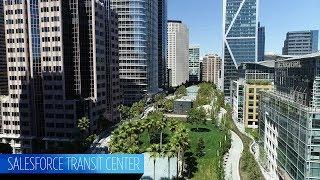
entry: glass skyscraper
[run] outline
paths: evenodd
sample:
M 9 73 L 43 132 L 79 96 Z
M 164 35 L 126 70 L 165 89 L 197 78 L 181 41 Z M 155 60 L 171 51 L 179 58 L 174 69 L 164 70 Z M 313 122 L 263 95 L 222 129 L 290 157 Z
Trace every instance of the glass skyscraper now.
M 237 70 L 239 65 L 244 62 L 256 62 L 258 59 L 258 8 L 259 0 L 224 0 L 223 17 L 223 27 L 224 31 L 223 40 L 223 74 L 222 79 L 224 79 L 224 83 L 223 88 L 226 96 L 230 96 L 230 85 L 231 81 L 237 79 Z
M 265 27 L 259 25 L 261 24 L 259 22 L 258 33 L 258 61 L 264 61 L 265 51 Z
M 262 91 L 260 100 L 259 125 L 260 139 L 266 152 L 270 172 L 275 176 L 279 176 L 283 179 L 310 180 L 320 179 L 320 53 L 315 53 L 284 60 L 277 60 L 275 64 L 275 79 L 274 77 L 275 90 L 271 91 Z
M 189 81 L 195 83 L 199 81 L 200 79 L 200 47 L 198 46 L 191 46 L 189 49 Z
M 288 32 L 286 36 L 286 40 L 284 41 L 283 54 L 284 55 L 303 55 L 317 52 L 318 50 L 318 39 L 319 31 L 317 30 L 310 30 L 306 31 L 298 31 Z
M 142 99 L 146 95 L 156 93 L 158 90 L 158 0 L 111 0 L 110 2 L 111 8 L 115 10 L 118 14 L 119 21 L 119 52 L 121 88 L 123 92 L 123 96 L 124 104 L 129 105 Z
M 158 77 L 159 87 L 164 88 L 168 87 L 167 76 L 167 28 L 167 0 L 158 0 L 158 35 L 159 33 L 158 40 Z

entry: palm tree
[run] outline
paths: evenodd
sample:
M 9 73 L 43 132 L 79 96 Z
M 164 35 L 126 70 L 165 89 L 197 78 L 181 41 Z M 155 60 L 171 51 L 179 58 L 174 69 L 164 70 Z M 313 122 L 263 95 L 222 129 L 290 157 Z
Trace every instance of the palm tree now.
M 101 131 L 102 133 L 102 131 L 107 129 L 111 122 L 102 115 L 100 115 L 98 119 L 98 127 L 99 131 Z
M 179 154 L 180 149 L 179 144 L 179 139 L 175 137 L 170 141 L 172 142 L 170 142 L 173 148 L 171 148 L 175 150 L 174 153 L 177 157 L 176 171 L 177 175 L 176 173 L 176 179 L 178 179 L 179 175 L 179 160 L 180 156 L 179 158 L 180 152 Z M 174 136 L 176 136 L 175 134 Z
M 82 118 L 78 120 L 78 125 L 77 125 L 80 131 L 85 132 L 87 132 L 89 130 L 90 122 L 88 118 L 86 117 L 82 117 Z
M 157 127 L 159 128 L 160 132 L 160 149 L 162 149 L 163 139 L 163 132 L 166 126 L 165 121 L 166 123 L 166 120 L 163 116 L 160 120 L 159 118 L 157 122 Z
M 125 152 L 125 144 L 129 142 L 127 140 L 129 135 L 127 131 L 128 127 L 129 129 L 129 124 L 125 123 L 124 124 L 117 129 L 118 130 L 113 131 L 111 138 L 110 145 L 110 149 L 111 153 L 124 152 Z
M 85 148 L 85 141 L 86 137 L 89 133 L 90 123 L 89 119 L 86 117 L 82 117 L 82 118 L 78 120 L 78 122 L 77 126 L 80 132 L 80 139 L 81 149 L 84 148 Z
M 153 173 L 154 178 L 153 179 L 155 180 L 156 178 L 155 179 L 156 174 L 155 176 L 156 168 L 156 158 L 160 157 L 161 153 L 160 145 L 158 144 L 154 144 L 150 146 L 147 150 L 149 152 L 150 156 L 150 158 L 153 158 L 154 160 L 154 175 Z
M 175 156 L 177 151 L 176 147 L 171 145 L 172 144 L 168 144 L 165 149 L 166 149 L 165 155 L 167 156 L 168 160 L 168 179 L 171 179 L 170 168 L 170 159 Z
M 177 128 L 176 134 L 176 138 L 175 138 L 177 142 L 175 142 L 178 149 L 178 158 L 181 158 L 182 166 L 181 172 L 183 172 L 184 168 L 184 155 L 185 151 L 189 148 L 189 133 L 187 129 L 181 124 L 179 124 Z

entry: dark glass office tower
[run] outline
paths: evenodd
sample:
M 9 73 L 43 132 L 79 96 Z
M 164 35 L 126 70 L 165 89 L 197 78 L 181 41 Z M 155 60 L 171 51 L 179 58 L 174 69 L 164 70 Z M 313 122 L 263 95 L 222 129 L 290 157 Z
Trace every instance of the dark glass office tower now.
M 307 180 L 320 179 L 320 87 L 320 53 L 314 53 L 289 59 L 276 61 L 275 66 L 275 90 L 269 91 L 261 91 L 259 118 L 259 125 L 260 139 L 264 148 L 267 153 L 268 164 L 270 172 L 275 177 L 280 175 L 280 179 L 296 179 Z
M 189 82 L 194 83 L 196 83 L 200 81 L 200 46 L 189 46 Z
M 223 72 L 224 72 L 222 77 L 224 81 L 223 89 L 226 96 L 230 96 L 230 85 L 231 81 L 237 79 L 237 70 L 239 65 L 244 62 L 254 62 L 258 60 L 258 4 L 259 0 L 224 0 L 223 17 L 223 27 L 224 31 L 223 40 Z
M 158 18 L 158 35 L 159 33 L 158 40 L 158 80 L 159 84 L 158 84 L 160 88 L 164 88 L 168 87 L 167 76 L 167 0 L 158 0 L 158 13 L 159 11 Z
M 264 61 L 265 51 L 265 27 L 259 25 L 261 24 L 259 22 L 258 33 L 258 61 Z

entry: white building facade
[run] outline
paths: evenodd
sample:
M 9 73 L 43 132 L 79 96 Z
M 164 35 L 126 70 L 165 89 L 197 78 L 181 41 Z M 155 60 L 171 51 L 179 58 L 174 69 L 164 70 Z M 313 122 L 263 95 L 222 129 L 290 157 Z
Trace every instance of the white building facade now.
M 180 21 L 177 21 L 172 20 L 168 21 L 168 56 L 167 54 L 168 63 L 169 85 L 172 87 L 176 87 L 181 85 L 189 81 L 189 30 L 187 26 Z

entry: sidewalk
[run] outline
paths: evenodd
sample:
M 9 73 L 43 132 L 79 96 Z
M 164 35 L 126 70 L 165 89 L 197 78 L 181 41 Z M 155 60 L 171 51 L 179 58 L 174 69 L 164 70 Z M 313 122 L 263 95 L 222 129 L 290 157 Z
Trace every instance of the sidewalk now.
M 231 132 L 231 138 L 232 140 L 231 147 L 228 154 L 225 157 L 225 179 L 228 180 L 239 180 L 241 179 L 240 176 L 239 168 L 241 155 L 243 151 L 244 147 L 242 142 L 240 138 L 237 134 L 232 131 Z
M 252 139 L 252 142 L 249 147 L 250 152 L 254 157 L 259 166 L 260 169 L 265 179 L 270 180 L 278 180 L 278 178 L 265 170 L 261 165 L 259 161 L 259 147 L 257 143 L 256 143 L 254 139 L 249 133 L 245 132 L 245 128 L 244 124 L 237 122 L 234 121 L 239 131 L 251 139 Z

